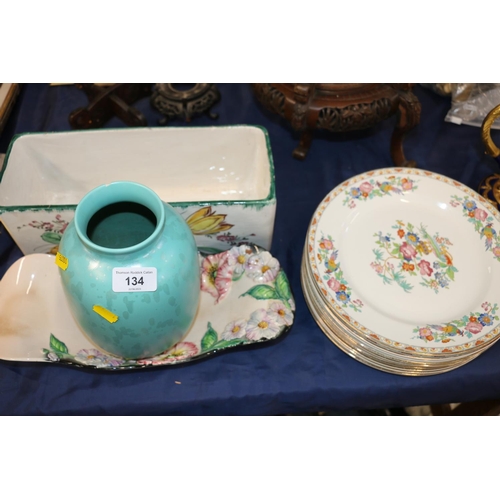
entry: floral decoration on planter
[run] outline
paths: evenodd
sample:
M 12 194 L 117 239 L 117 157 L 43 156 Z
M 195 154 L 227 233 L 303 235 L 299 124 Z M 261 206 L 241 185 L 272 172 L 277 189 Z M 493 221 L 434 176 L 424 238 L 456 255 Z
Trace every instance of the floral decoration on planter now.
M 396 283 L 406 292 L 410 292 L 414 286 L 407 280 L 419 281 L 422 286 L 432 289 L 436 294 L 443 288 L 448 289 L 458 270 L 453 264 L 453 258 L 450 252 L 451 243 L 447 237 L 441 237 L 438 232 L 431 236 L 422 224 L 418 228 L 411 224 L 397 220 L 396 224 L 391 227 L 396 230 L 397 236 L 393 237 L 388 233 L 384 235 L 381 231 L 374 234 L 378 248 L 373 249 L 375 260 L 370 265 L 386 285 Z
M 344 205 L 348 205 L 351 209 L 356 207 L 356 201 L 364 201 L 378 197 L 394 194 L 404 194 L 416 190 L 418 186 L 415 184 L 419 181 L 408 177 L 390 176 L 383 182 L 373 179 L 368 179 L 356 186 L 351 187 L 345 191 L 346 197 L 343 202 Z
M 351 299 L 351 289 L 344 277 L 342 270 L 338 261 L 338 250 L 335 248 L 332 236 L 323 237 L 323 233 L 318 246 L 318 258 L 322 263 L 324 267 L 324 271 L 323 277 L 330 289 L 334 292 L 336 301 L 344 308 L 348 307 L 357 312 L 361 312 L 363 305 L 362 301 L 358 299 Z
M 472 312 L 467 316 L 465 315 L 461 318 L 442 325 L 428 325 L 424 327 L 417 327 L 412 331 L 418 335 L 415 338 L 423 340 L 426 342 L 445 343 L 452 341 L 458 336 L 470 338 L 482 332 L 483 328 L 493 326 L 494 322 L 500 320 L 497 314 L 498 306 L 495 302 L 494 306 L 490 302 L 485 302 L 481 305 L 483 312 Z
M 185 219 L 194 236 L 201 236 L 216 240 L 224 245 L 235 246 L 242 244 L 248 244 L 256 235 L 252 233 L 246 236 L 233 234 L 230 230 L 235 224 L 229 224 L 226 220 L 227 214 L 217 214 L 210 205 L 197 210 Z M 53 245 L 47 253 L 56 254 L 63 233 L 69 222 L 63 219 L 61 214 L 57 214 L 51 221 L 34 221 L 16 228 L 31 227 L 42 231 L 40 237 L 46 243 Z M 208 253 L 217 254 L 221 249 L 204 246 L 199 246 L 199 250 Z
M 228 224 L 224 219 L 228 216 L 225 214 L 216 214 L 210 205 L 206 207 L 203 207 L 196 211 L 187 218 L 186 222 L 191 229 L 194 235 L 210 235 L 226 231 L 233 227 L 233 224 Z
M 485 210 L 478 206 L 475 200 L 467 196 L 461 197 L 454 195 L 451 198 L 450 205 L 454 207 L 462 207 L 463 216 L 473 225 L 476 232 L 479 233 L 481 239 L 484 239 L 485 249 L 492 252 L 496 260 L 500 261 L 500 237 L 496 230 L 493 227 L 495 220 L 492 215 L 489 215 Z
M 18 229 L 28 226 L 42 231 L 41 239 L 45 242 L 55 246 L 50 249 L 48 253 L 56 253 L 63 234 L 68 225 L 67 221 L 63 219 L 61 214 L 57 214 L 51 221 L 33 221 L 25 225 L 18 227 Z
M 211 239 L 214 238 L 219 242 L 225 245 L 234 246 L 250 242 L 256 235 L 253 233 L 246 236 L 233 234 L 230 230 L 235 224 L 229 224 L 226 220 L 227 214 L 217 214 L 210 205 L 199 209 L 186 218 L 186 222 L 195 236 L 203 236 Z M 199 246 L 199 250 L 207 253 L 216 254 L 221 249 L 204 246 Z

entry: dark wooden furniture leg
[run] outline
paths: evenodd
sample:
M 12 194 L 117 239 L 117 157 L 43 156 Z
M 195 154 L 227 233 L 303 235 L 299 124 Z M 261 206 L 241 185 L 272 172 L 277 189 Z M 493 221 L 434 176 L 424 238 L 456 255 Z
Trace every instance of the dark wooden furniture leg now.
M 305 159 L 310 147 L 312 139 L 312 130 L 305 130 L 302 134 L 298 145 L 293 151 L 293 157 L 297 159 L 301 160 Z
M 395 166 L 416 167 L 416 162 L 412 160 L 408 161 L 405 156 L 403 149 L 403 140 L 406 134 L 418 124 L 420 120 L 421 105 L 417 98 L 411 93 L 401 92 L 398 109 L 398 116 L 396 126 L 392 135 L 391 142 L 391 156 Z

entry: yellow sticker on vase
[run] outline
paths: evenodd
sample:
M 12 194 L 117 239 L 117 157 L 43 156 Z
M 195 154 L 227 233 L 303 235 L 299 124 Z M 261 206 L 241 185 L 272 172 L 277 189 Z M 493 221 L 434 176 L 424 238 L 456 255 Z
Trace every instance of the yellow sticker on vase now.
M 118 320 L 118 316 L 117 316 L 105 308 L 103 307 L 98 305 L 94 305 L 93 307 L 93 311 L 95 312 L 108 321 L 108 322 L 113 323 L 117 321 Z
M 69 264 L 69 262 L 67 258 L 63 255 L 58 252 L 57 252 L 55 260 L 55 262 L 62 270 L 66 270 Z

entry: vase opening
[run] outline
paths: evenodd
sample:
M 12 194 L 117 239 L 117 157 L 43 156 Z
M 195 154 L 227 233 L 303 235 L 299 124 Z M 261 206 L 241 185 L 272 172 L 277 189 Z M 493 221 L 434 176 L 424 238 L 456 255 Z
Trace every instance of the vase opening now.
M 90 219 L 87 226 L 86 235 L 91 242 L 100 247 L 112 249 L 128 248 L 141 243 L 151 236 L 154 232 L 157 226 L 157 218 L 153 212 L 147 207 L 139 203 L 127 201 L 122 201 L 107 205 L 98 210 Z

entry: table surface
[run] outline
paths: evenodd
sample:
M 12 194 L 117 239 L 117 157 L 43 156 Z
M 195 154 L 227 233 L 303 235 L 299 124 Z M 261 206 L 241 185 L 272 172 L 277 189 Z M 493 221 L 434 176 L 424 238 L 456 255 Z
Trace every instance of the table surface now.
M 405 377 L 378 371 L 360 363 L 339 350 L 316 325 L 305 303 L 300 284 L 300 264 L 305 236 L 312 214 L 325 195 L 345 179 L 368 170 L 392 166 L 389 144 L 395 121 L 395 116 L 366 131 L 344 135 L 317 133 L 305 161 L 294 160 L 292 153 L 299 137 L 284 120 L 262 109 L 248 84 L 217 84 L 222 100 L 212 109 L 220 115 L 216 122 L 205 116 L 195 118 L 189 125 L 179 121 L 171 122 L 176 126 L 196 126 L 242 124 L 260 125 L 268 129 L 275 166 L 277 209 L 272 254 L 277 257 L 288 276 L 295 296 L 297 309 L 296 320 L 291 330 L 277 341 L 249 349 L 231 350 L 191 364 L 115 373 L 50 364 L 23 363 L 0 361 L 0 415 L 120 414 L 217 415 L 258 415 L 311 414 L 320 411 L 338 413 L 373 409 L 471 401 L 500 398 L 500 342 L 494 345 L 474 361 L 451 372 L 428 377 Z M 497 170 L 496 161 L 485 155 L 478 128 L 444 122 L 452 101 L 418 85 L 414 90 L 422 105 L 421 122 L 404 140 L 405 157 L 416 161 L 418 167 L 446 175 L 476 190 L 483 178 Z M 73 86 L 50 87 L 46 84 L 28 84 L 23 86 L 13 112 L 0 139 L 0 153 L 5 153 L 14 133 L 71 130 L 68 119 L 71 111 L 88 103 L 85 95 Z M 4 228 L 0 226 L 0 277 L 22 255 Z M 147 118 L 149 126 L 157 126 L 161 115 L 146 98 L 134 104 Z M 106 123 L 106 128 L 125 127 L 116 117 Z M 499 130 L 492 133 L 494 141 L 500 143 Z

